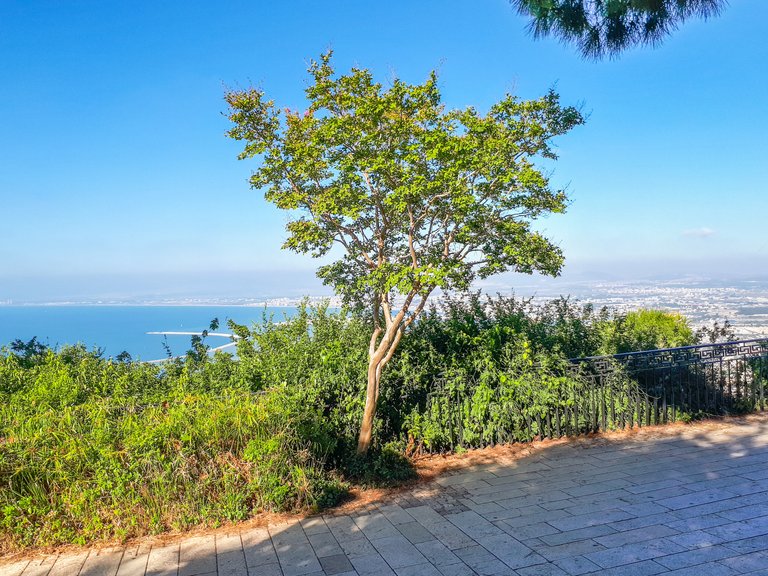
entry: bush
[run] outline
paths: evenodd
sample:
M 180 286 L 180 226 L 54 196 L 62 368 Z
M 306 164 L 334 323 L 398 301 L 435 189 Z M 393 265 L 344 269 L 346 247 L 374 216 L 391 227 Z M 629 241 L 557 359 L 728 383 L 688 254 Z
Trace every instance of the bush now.
M 261 510 L 316 510 L 335 503 L 345 490 L 345 483 L 328 463 L 340 442 L 314 395 L 301 388 L 275 387 L 258 394 L 236 387 L 226 391 L 207 389 L 205 373 L 232 361 L 216 358 L 201 371 L 186 363 L 174 363 L 163 369 L 151 365 L 115 363 L 78 348 L 49 352 L 31 367 L 23 370 L 12 353 L 0 357 L 0 392 L 4 397 L 0 414 L 0 549 L 6 551 L 26 547 L 130 537 L 145 534 L 244 519 Z
M 261 323 L 250 328 L 236 325 L 229 326 L 242 338 L 237 342 L 238 370 L 243 382 L 255 391 L 277 386 L 304 390 L 321 409 L 341 444 L 337 456 L 346 451 L 347 446 L 355 440 L 364 404 L 365 375 L 367 367 L 367 353 L 370 334 L 367 324 L 362 320 L 342 312 L 329 311 L 327 306 L 312 308 L 303 305 L 294 317 L 284 319 L 279 323 L 266 316 Z
M 269 316 L 253 327 L 229 325 L 239 337 L 236 358 L 220 351 L 210 358 L 203 339 L 196 340 L 188 356 L 158 366 L 103 358 L 99 351 L 76 346 L 53 351 L 33 340 L 0 352 L 0 550 L 71 542 L 82 543 L 240 520 L 263 510 L 313 510 L 334 504 L 343 494 L 349 481 L 380 486 L 413 478 L 413 468 L 403 454 L 421 449 L 440 450 L 526 440 L 551 433 L 552 421 L 575 422 L 576 432 L 591 429 L 584 416 L 588 404 L 604 401 L 579 378 L 566 375 L 567 358 L 638 348 L 693 343 L 686 320 L 674 314 L 646 311 L 620 316 L 563 298 L 540 305 L 518 298 L 482 298 L 477 294 L 432 308 L 417 322 L 384 372 L 373 447 L 365 459 L 355 455 L 356 438 L 363 409 L 370 325 L 358 316 L 303 306 L 295 317 L 276 323 Z M 617 378 L 610 389 L 612 406 L 621 412 L 636 389 L 627 379 Z
M 618 316 L 607 329 L 601 352 L 605 354 L 613 354 L 637 351 L 693 345 L 697 342 L 697 337 L 686 318 L 680 314 L 658 310 L 640 310 Z
M 493 362 L 489 362 L 477 377 L 468 378 L 459 371 L 447 378 L 441 386 L 431 391 L 423 408 L 415 407 L 405 420 L 404 425 L 412 450 L 442 451 L 515 442 L 526 442 L 538 437 L 552 436 L 555 429 L 571 434 L 592 431 L 590 404 L 594 404 L 596 391 L 585 380 L 568 374 L 560 360 L 549 355 L 534 353 L 529 343 L 524 340 L 518 343 L 510 342 Z M 616 396 L 628 394 L 632 386 L 628 380 L 623 380 Z
M 607 309 L 595 310 L 591 305 L 581 305 L 564 297 L 538 306 L 530 300 L 507 297 L 486 298 L 474 293 L 465 299 L 447 299 L 442 307 L 433 306 L 414 327 L 383 374 L 378 429 L 380 436 L 398 438 L 404 442 L 421 425 L 425 436 L 432 438 L 427 444 L 445 446 L 450 433 L 445 416 L 437 417 L 435 410 L 449 411 L 445 393 L 454 399 L 452 406 L 476 396 L 475 404 L 480 403 L 481 394 L 496 393 L 502 384 L 519 395 L 522 403 L 533 406 L 537 403 L 525 394 L 551 395 L 551 389 L 568 385 L 555 375 L 562 374 L 567 358 L 595 354 L 602 344 L 603 335 L 612 320 Z M 477 432 L 479 439 L 502 435 L 501 422 L 487 421 L 486 430 Z

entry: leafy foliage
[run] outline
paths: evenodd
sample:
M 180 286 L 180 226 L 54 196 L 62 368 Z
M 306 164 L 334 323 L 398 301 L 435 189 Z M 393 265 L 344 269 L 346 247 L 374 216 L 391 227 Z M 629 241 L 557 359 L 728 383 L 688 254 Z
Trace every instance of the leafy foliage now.
M 729 320 L 725 319 L 721 324 L 719 321 L 715 321 L 712 326 L 703 326 L 696 330 L 696 341 L 704 343 L 719 343 L 735 341 L 736 339 L 736 335 L 732 325 Z
M 346 489 L 343 481 L 326 463 L 337 448 L 337 438 L 312 394 L 300 388 L 277 387 L 256 395 L 233 379 L 232 360 L 221 356 L 194 364 L 189 359 L 160 368 L 148 364 L 112 362 L 78 347 L 48 352 L 33 367 L 24 366 L 23 358 L 10 353 L 0 357 L 0 549 L 119 538 L 243 519 L 261 510 L 315 509 L 333 504 Z
M 558 275 L 564 259 L 560 250 L 531 225 L 537 218 L 566 210 L 565 191 L 551 189 L 548 177 L 534 165 L 538 159 L 556 159 L 552 141 L 585 121 L 577 108 L 562 106 L 553 90 L 538 100 L 523 101 L 509 94 L 483 114 L 473 108 L 447 111 L 442 103 L 436 76 L 433 72 L 423 84 L 412 85 L 396 79 L 385 89 L 368 70 L 353 68 L 348 75 L 336 75 L 329 52 L 308 67 L 312 83 L 306 88 L 307 107 L 303 112 L 279 108 L 258 89 L 231 91 L 226 94 L 232 128 L 227 135 L 246 144 L 239 158 L 258 158 L 259 164 L 250 181 L 253 188 L 266 189 L 266 199 L 291 214 L 284 248 L 318 257 L 327 255 L 335 245 L 343 250 L 340 259 L 320 267 L 317 274 L 341 296 L 347 305 L 370 312 L 372 325 L 369 343 L 368 388 L 357 451 L 364 453 L 370 445 L 383 367 L 390 361 L 406 329 L 418 318 L 433 290 L 467 290 L 474 279 L 510 270 Z
M 253 188 L 266 188 L 266 198 L 284 210 L 300 210 L 302 215 L 288 222 L 289 237 L 283 247 L 319 256 L 327 254 L 335 242 L 346 250 L 341 259 L 319 269 L 319 275 L 350 303 L 370 303 L 373 294 L 425 294 L 433 288 L 465 289 L 476 276 L 485 277 L 511 267 L 523 272 L 557 273 L 563 260 L 560 250 L 530 228 L 530 221 L 547 213 L 565 211 L 565 192 L 551 190 L 546 176 L 532 164 L 536 157 L 557 158 L 550 141 L 583 122 L 580 112 L 572 107 L 562 107 L 554 91 L 535 101 L 522 101 L 509 94 L 483 115 L 473 108 L 445 111 L 434 72 L 422 85 L 410 85 L 396 79 L 388 89 L 375 82 L 369 71 L 355 68 L 349 75 L 336 76 L 328 52 L 308 68 L 313 81 L 306 90 L 308 105 L 305 111 L 279 110 L 259 89 L 227 92 L 233 126 L 228 135 L 246 143 L 240 158 L 260 157 L 260 164 L 250 180 Z
M 373 484 L 400 482 L 414 475 L 404 454 L 422 449 L 437 450 L 532 439 L 546 430 L 541 416 L 553 410 L 572 410 L 594 397 L 581 379 L 565 376 L 562 367 L 567 357 L 595 354 L 609 345 L 618 331 L 640 341 L 656 321 L 666 338 L 669 324 L 662 315 L 646 316 L 654 322 L 627 322 L 623 316 L 564 299 L 540 304 L 517 298 L 485 298 L 475 294 L 427 310 L 393 359 L 381 382 L 381 408 L 375 423 L 377 433 L 368 456 L 355 455 L 357 424 L 364 409 L 364 374 L 368 361 L 365 346 L 372 328 L 368 319 L 324 307 L 302 307 L 296 316 L 278 323 L 268 316 L 252 327 L 229 325 L 239 337 L 236 357 L 219 352 L 211 356 L 201 338 L 186 357 L 159 365 L 112 360 L 78 346 L 55 351 L 33 344 L 0 351 L 0 550 L 69 542 L 82 543 L 240 520 L 262 510 L 311 510 L 331 505 L 341 497 L 349 482 Z M 626 400 L 631 390 L 626 380 L 617 379 L 614 392 Z
M 693 17 L 707 18 L 717 16 L 727 4 L 727 0 L 511 0 L 521 14 L 533 18 L 529 27 L 535 37 L 555 35 L 565 42 L 576 44 L 584 57 L 600 58 L 606 55 L 615 56 L 633 45 L 657 45 L 685 21 Z
M 680 314 L 656 310 L 638 310 L 619 316 L 607 332 L 604 344 L 601 351 L 606 354 L 613 354 L 643 350 L 648 350 L 677 347 L 691 345 L 697 343 L 697 336 L 691 328 L 687 319 Z

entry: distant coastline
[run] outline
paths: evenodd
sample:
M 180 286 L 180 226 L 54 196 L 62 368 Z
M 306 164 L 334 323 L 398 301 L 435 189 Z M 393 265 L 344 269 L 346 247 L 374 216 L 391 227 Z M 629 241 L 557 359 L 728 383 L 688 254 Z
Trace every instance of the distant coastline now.
M 18 340 L 27 342 L 34 338 L 40 343 L 55 348 L 67 345 L 81 344 L 89 349 L 98 348 L 107 356 L 114 357 L 126 350 L 134 359 L 155 360 L 167 357 L 165 343 L 169 346 L 174 356 L 184 354 L 190 347 L 189 332 L 198 333 L 208 329 L 213 319 L 217 319 L 224 328 L 229 320 L 244 326 L 260 325 L 264 322 L 281 321 L 296 314 L 297 309 L 289 307 L 236 306 L 132 305 L 102 305 L 34 305 L 0 306 L 0 348 Z
M 724 279 L 684 278 L 628 281 L 569 281 L 562 279 L 532 277 L 518 282 L 488 282 L 479 287 L 491 296 L 498 293 L 539 300 L 549 300 L 563 296 L 599 307 L 605 306 L 623 312 L 644 308 L 662 309 L 678 312 L 688 317 L 694 327 L 710 326 L 715 322 L 729 321 L 740 338 L 768 337 L 768 279 L 735 279 L 729 282 Z M 79 307 L 98 308 L 121 307 L 170 308 L 238 308 L 243 310 L 263 308 L 294 309 L 305 301 L 311 304 L 328 303 L 331 308 L 341 308 L 342 302 L 337 296 L 314 295 L 305 297 L 277 296 L 260 296 L 256 298 L 234 297 L 162 297 L 154 296 L 130 299 L 110 298 L 49 301 L 22 301 L 0 300 L 0 308 L 72 308 Z M 441 298 L 437 294 L 433 301 L 437 304 Z
M 13 307 L 82 307 L 86 306 L 101 307 L 225 307 L 294 308 L 305 302 L 312 304 L 318 304 L 326 302 L 332 307 L 341 307 L 341 300 L 336 296 L 308 296 L 300 298 L 292 298 L 282 297 L 262 299 L 232 298 L 233 299 L 213 298 L 167 299 L 137 299 L 133 300 L 113 299 L 95 299 L 48 301 L 20 301 L 8 300 L 0 301 L 0 306 Z

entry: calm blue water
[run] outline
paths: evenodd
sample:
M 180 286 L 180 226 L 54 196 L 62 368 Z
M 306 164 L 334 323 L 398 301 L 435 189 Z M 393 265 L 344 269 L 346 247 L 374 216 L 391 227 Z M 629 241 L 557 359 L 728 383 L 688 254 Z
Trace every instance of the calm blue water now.
M 16 339 L 27 341 L 34 337 L 51 346 L 82 343 L 90 348 L 97 346 L 104 349 L 106 356 L 115 356 L 123 351 L 129 352 L 134 359 L 150 360 L 164 358 L 163 336 L 147 335 L 148 331 L 200 331 L 207 328 L 214 317 L 220 320 L 219 332 L 227 332 L 226 319 L 249 326 L 254 322 L 260 323 L 264 314 L 273 314 L 274 321 L 280 321 L 295 314 L 296 308 L 274 308 L 229 306 L 0 306 L 0 346 L 5 345 Z M 168 336 L 167 341 L 174 354 L 181 354 L 189 348 L 190 336 Z M 205 342 L 213 347 L 227 343 L 227 338 L 210 338 Z

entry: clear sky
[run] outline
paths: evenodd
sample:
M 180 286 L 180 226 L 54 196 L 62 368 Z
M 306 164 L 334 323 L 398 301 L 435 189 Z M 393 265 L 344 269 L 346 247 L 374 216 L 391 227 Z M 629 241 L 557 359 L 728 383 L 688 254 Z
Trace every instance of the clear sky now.
M 487 107 L 509 91 L 530 99 L 555 86 L 565 103 L 582 104 L 590 120 L 560 140 L 553 182 L 568 186 L 572 203 L 567 214 L 547 219 L 541 226 L 563 247 L 567 258 L 566 278 L 702 274 L 714 276 L 765 276 L 768 270 L 766 178 L 768 174 L 768 1 L 733 0 L 721 18 L 687 23 L 657 49 L 637 48 L 612 61 L 584 61 L 573 48 L 551 40 L 533 40 L 507 0 L 333 1 L 283 1 L 3 0 L 0 4 L 0 300 L 159 295 L 203 295 L 256 296 L 318 292 L 313 260 L 280 250 L 286 218 L 247 185 L 252 164 L 235 160 L 241 145 L 226 138 L 224 89 L 258 84 L 281 105 L 301 108 L 308 60 L 331 46 L 340 72 L 355 64 L 371 69 L 381 81 L 395 76 L 418 83 L 436 68 L 447 107 Z

